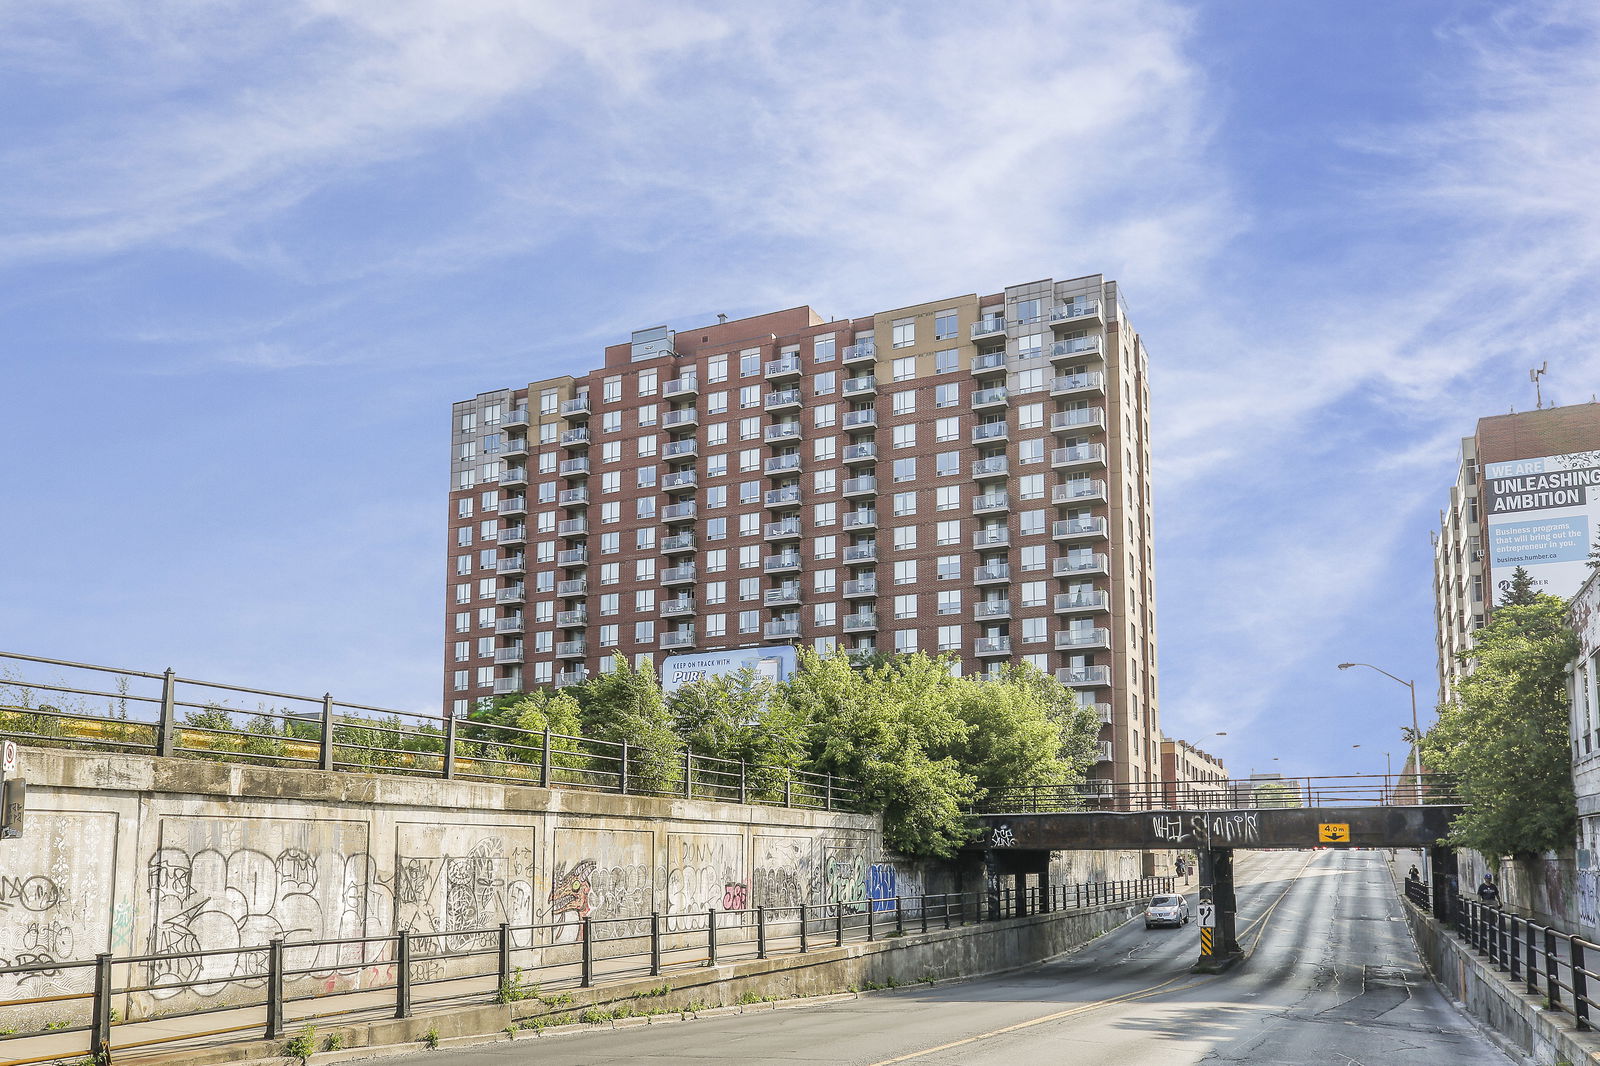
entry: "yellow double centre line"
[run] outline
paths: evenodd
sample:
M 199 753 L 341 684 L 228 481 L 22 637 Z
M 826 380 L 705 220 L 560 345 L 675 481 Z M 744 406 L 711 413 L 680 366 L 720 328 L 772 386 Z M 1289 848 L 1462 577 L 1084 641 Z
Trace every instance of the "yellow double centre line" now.
M 868 1066 L 890 1066 L 1058 1020 L 1077 1016 L 1112 1005 L 1140 1000 L 1171 991 L 1182 991 L 1216 981 L 1225 974 L 1218 974 L 1197 978 L 1178 985 L 1191 975 L 1186 974 L 1146 988 L 1084 1004 L 947 1043 L 875 1062 Z M 1258 926 L 1263 926 L 1243 958 L 1249 959 L 1261 941 L 1265 924 L 1319 853 L 1311 852 L 1307 860 L 1282 892 L 1260 916 L 1248 923 L 1238 935 L 1242 937 Z

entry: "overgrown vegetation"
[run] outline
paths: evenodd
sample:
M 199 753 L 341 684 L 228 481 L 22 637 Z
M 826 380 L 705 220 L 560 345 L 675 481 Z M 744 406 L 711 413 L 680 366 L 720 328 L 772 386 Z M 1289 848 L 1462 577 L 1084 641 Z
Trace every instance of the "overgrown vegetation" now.
M 1565 669 L 1576 651 L 1576 636 L 1564 625 L 1565 601 L 1521 586 L 1515 574 L 1504 601 L 1495 610 L 1490 624 L 1476 632 L 1474 646 L 1465 657 L 1476 661 L 1475 671 L 1458 684 L 1458 700 L 1441 708 L 1438 723 L 1422 737 L 1423 762 L 1431 770 L 1457 775 L 1465 812 L 1454 821 L 1449 839 L 1454 846 L 1471 848 L 1489 856 L 1532 856 L 1571 844 L 1577 816 L 1569 749 Z
M 286 1042 L 283 1048 L 283 1052 L 286 1057 L 299 1059 L 304 1064 L 316 1051 L 315 1027 L 308 1023 L 295 1037 Z

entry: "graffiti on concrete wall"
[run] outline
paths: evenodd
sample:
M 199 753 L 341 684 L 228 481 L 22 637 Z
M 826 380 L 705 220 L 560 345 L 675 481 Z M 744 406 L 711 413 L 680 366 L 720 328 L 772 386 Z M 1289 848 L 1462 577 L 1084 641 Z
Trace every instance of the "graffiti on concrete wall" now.
M 71 813 L 42 812 L 30 816 L 27 839 L 9 843 L 0 883 L 0 965 L 40 966 L 45 968 L 0 980 L 0 992 L 31 997 L 82 990 L 89 972 L 52 969 L 48 964 L 87 957 L 108 949 L 117 841 L 117 815 L 97 812 Z
M 1205 846 L 1209 843 L 1222 846 L 1258 843 L 1260 838 L 1258 814 L 1251 812 L 1228 812 L 1216 814 L 1194 814 L 1187 817 L 1163 814 L 1151 816 L 1151 830 L 1157 840 L 1176 845 Z
M 528 925 L 534 921 L 534 835 L 527 827 L 403 823 L 397 826 L 393 887 L 396 928 L 408 928 L 414 933 L 413 956 L 426 956 L 495 946 L 497 934 L 491 931 L 501 923 Z M 517 943 L 528 943 L 528 933 L 514 934 Z
M 869 865 L 867 873 L 867 897 L 872 903 L 873 910 L 887 912 L 895 910 L 897 905 L 911 915 L 920 913 L 921 897 L 925 890 L 924 880 L 908 868 L 904 871 L 894 862 L 880 862 Z
M 753 904 L 770 908 L 790 908 L 812 903 L 818 874 L 815 858 L 816 845 L 812 837 L 787 834 L 756 833 L 753 838 L 754 861 L 751 883 Z
M 550 883 L 545 892 L 546 921 L 560 925 L 551 938 L 556 943 L 575 943 L 581 938 L 582 918 L 606 919 L 646 915 L 654 908 L 655 882 L 653 835 L 650 831 L 605 831 L 559 828 L 555 831 Z M 607 924 L 606 937 L 632 936 L 644 931 L 642 922 Z
M 711 909 L 745 910 L 749 903 L 749 891 L 744 872 L 744 842 L 742 834 L 691 834 L 669 833 L 667 839 L 667 928 L 672 931 L 704 926 L 703 916 Z
M 830 846 L 824 848 L 824 904 L 843 904 L 846 913 L 857 913 L 866 910 L 868 863 L 864 852 L 850 847 Z

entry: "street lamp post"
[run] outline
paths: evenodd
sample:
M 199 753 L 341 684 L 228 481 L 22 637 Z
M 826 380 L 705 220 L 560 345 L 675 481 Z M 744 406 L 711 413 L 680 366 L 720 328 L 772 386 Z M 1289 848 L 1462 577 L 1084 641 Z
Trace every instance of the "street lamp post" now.
M 1414 803 L 1420 805 L 1422 801 L 1422 769 L 1420 759 L 1420 730 L 1416 704 L 1415 682 L 1404 680 L 1383 669 L 1367 663 L 1346 662 L 1338 665 L 1339 670 L 1345 670 L 1355 666 L 1362 666 L 1373 670 L 1407 687 L 1410 693 L 1411 713 L 1413 723 L 1412 746 L 1412 756 L 1415 788 Z

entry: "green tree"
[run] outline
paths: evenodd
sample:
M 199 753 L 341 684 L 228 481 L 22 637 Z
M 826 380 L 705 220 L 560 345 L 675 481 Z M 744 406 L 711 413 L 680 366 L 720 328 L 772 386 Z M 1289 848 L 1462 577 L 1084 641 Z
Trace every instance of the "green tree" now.
M 1518 566 L 1513 571 L 1507 588 L 1503 594 L 1499 606 L 1527 606 L 1533 604 L 1538 594 L 1531 576 L 1523 567 Z
M 551 764 L 553 770 L 581 772 L 589 768 L 589 760 L 572 741 L 561 741 L 553 737 L 580 737 L 582 733 L 581 707 L 568 691 L 550 692 L 541 690 L 480 702 L 458 730 L 458 754 L 478 757 L 499 767 L 492 771 L 498 776 L 535 777 L 533 770 L 517 773 L 513 763 L 540 766 L 543 761 L 544 730 L 551 731 Z
M 675 792 L 681 781 L 681 745 L 653 668 L 636 669 L 620 654 L 613 657 L 613 669 L 576 687 L 575 694 L 582 709 L 583 736 L 615 745 L 628 744 L 629 785 L 642 791 Z M 609 772 L 620 769 L 618 748 L 595 754 Z
M 1476 660 L 1476 669 L 1458 685 L 1458 700 L 1441 708 L 1438 722 L 1423 738 L 1423 761 L 1432 770 L 1459 775 L 1459 790 L 1467 806 L 1452 826 L 1449 842 L 1491 855 L 1534 855 L 1570 844 L 1576 823 L 1576 805 L 1570 765 L 1565 667 L 1576 652 L 1576 637 L 1564 624 L 1565 604 L 1560 598 L 1539 594 L 1530 604 L 1502 606 L 1495 611 L 1492 623 L 1477 632 L 1474 647 L 1462 657 Z
M 710 678 L 683 686 L 668 698 L 668 709 L 686 746 L 694 755 L 745 763 L 746 794 L 772 799 L 782 796 L 791 771 L 802 768 L 806 757 L 806 722 L 771 683 L 758 679 L 752 669 L 732 676 Z M 736 768 L 714 766 L 698 775 L 696 781 L 723 791 L 737 787 Z

